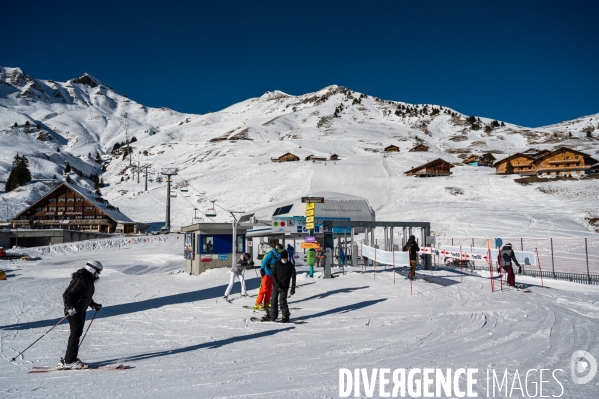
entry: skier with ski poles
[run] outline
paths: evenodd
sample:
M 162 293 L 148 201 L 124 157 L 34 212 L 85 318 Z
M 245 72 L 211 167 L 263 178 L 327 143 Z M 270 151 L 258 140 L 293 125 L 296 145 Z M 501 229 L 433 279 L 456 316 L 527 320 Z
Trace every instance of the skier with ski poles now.
M 287 299 L 288 299 L 288 291 L 291 296 L 295 294 L 296 280 L 296 270 L 294 265 L 289 260 L 289 256 L 287 251 L 282 251 L 280 255 L 280 260 L 276 262 L 272 270 L 274 290 L 273 289 L 270 305 L 270 309 L 266 309 L 266 315 L 262 317 L 262 321 L 276 321 L 278 314 L 278 307 L 280 302 L 282 317 L 281 323 L 289 323 L 290 315 Z
M 70 326 L 70 334 L 65 356 L 61 360 L 58 365 L 59 368 L 72 369 L 77 369 L 88 368 L 88 365 L 80 361 L 78 357 L 78 352 L 80 344 L 80 338 L 83 332 L 86 311 L 89 306 L 99 312 L 103 305 L 99 304 L 92 299 L 95 291 L 94 283 L 98 280 L 103 269 L 103 265 L 99 261 L 91 260 L 86 263 L 85 267 L 78 270 L 72 274 L 72 279 L 69 285 L 63 294 L 63 298 L 65 313 Z
M 260 273 L 262 277 L 260 289 L 255 304 L 254 309 L 261 309 L 270 306 L 270 300 L 272 293 L 273 286 L 272 279 L 272 268 L 276 262 L 280 260 L 281 253 L 284 249 L 282 245 L 277 243 L 272 250 L 267 253 L 262 260 Z
M 230 275 L 230 282 L 228 286 L 224 295 L 224 299 L 228 301 L 228 297 L 231 292 L 235 282 L 235 278 L 239 280 L 241 285 L 241 297 L 247 297 L 246 287 L 245 283 L 244 274 L 243 274 L 246 269 L 254 268 L 254 263 L 251 259 L 251 255 L 248 253 L 244 253 L 232 268 Z

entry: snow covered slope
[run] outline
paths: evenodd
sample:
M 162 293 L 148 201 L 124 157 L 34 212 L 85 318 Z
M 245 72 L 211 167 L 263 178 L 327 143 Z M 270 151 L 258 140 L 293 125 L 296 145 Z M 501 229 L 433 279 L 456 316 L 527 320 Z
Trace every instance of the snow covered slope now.
M 182 241 L 169 234 L 165 241 L 127 248 L 42 255 L 42 261 L 14 262 L 5 270 L 9 281 L 0 281 L 0 397 L 7 398 L 270 398 L 338 398 L 340 369 L 371 368 L 407 369 L 422 368 L 479 368 L 474 392 L 480 397 L 520 398 L 518 387 L 527 384 L 531 397 L 543 379 L 543 396 L 584 399 L 597 397 L 599 377 L 582 386 L 572 383 L 570 359 L 575 350 L 585 350 L 598 357 L 599 345 L 597 338 L 599 287 L 546 279 L 542 289 L 538 279 L 517 276 L 519 281 L 533 285 L 529 294 L 506 288 L 491 294 L 489 279 L 482 273 L 461 275 L 455 270 L 418 271 L 418 275 L 431 281 L 415 280 L 410 296 L 410 283 L 400 274 L 394 276 L 390 269 L 352 269 L 335 279 L 308 278 L 305 267 L 298 267 L 297 293 L 290 298 L 291 319 L 306 321 L 301 325 L 290 324 L 252 323 L 248 318 L 262 315 L 242 307 L 253 304 L 256 298 L 240 298 L 238 282 L 234 287 L 231 304 L 222 299 L 229 277 L 229 268 L 213 269 L 197 277 L 171 271 L 183 269 Z M 26 373 L 34 366 L 53 366 L 64 353 L 69 332 L 68 324 L 61 324 L 14 362 L 9 361 L 52 326 L 64 315 L 61 294 L 68 285 L 70 274 L 91 258 L 101 261 L 105 267 L 93 298 L 103 306 L 78 352 L 82 360 L 96 365 L 124 363 L 132 367 L 124 371 L 78 371 L 31 375 Z M 499 382 L 507 368 L 510 394 L 498 389 L 494 395 L 487 395 L 487 370 L 496 370 Z M 259 284 L 254 269 L 245 273 L 249 295 L 256 296 Z M 555 369 L 562 388 L 551 377 Z M 541 379 L 539 369 L 551 369 Z M 378 385 L 372 397 L 380 397 Z M 94 312 L 89 310 L 87 326 Z M 517 383 L 516 369 L 522 382 Z
M 48 189 L 55 173 L 59 180 L 66 161 L 87 173 L 99 173 L 101 166 L 93 160 L 97 151 L 105 162 L 103 195 L 133 220 L 152 223 L 163 221 L 166 191 L 165 182 L 157 182 L 162 167 L 178 167 L 179 175 L 174 177 L 175 191 L 188 183 L 189 198 L 180 194 L 172 202 L 172 220 L 175 225 L 189 224 L 196 208 L 204 212 L 213 198 L 223 208 L 245 211 L 313 191 L 335 191 L 366 197 L 378 213 L 376 218 L 431 221 L 435 234 L 461 236 L 583 236 L 595 234 L 587 219 L 598 217 L 595 204 L 599 193 L 598 180 L 561 181 L 522 186 L 514 182 L 514 177 L 495 176 L 491 167 L 455 166 L 453 176 L 425 179 L 404 176 L 406 170 L 440 157 L 456 164 L 471 153 L 493 152 L 498 159 L 529 148 L 551 149 L 563 144 L 594 155 L 598 149 L 599 114 L 542 128 L 527 128 L 483 117 L 477 118 L 474 130 L 464 114 L 440 105 L 422 104 L 415 105 L 380 99 L 337 86 L 329 86 L 317 92 L 294 97 L 276 90 L 207 115 L 182 114 L 171 110 L 149 108 L 130 100 L 96 78 L 86 75 L 65 83 L 34 79 L 17 68 L 1 68 L 0 76 L 0 147 L 9 149 L 0 153 L 0 183 L 5 180 L 14 154 L 23 152 L 30 160 L 34 182 L 18 192 L 0 195 L 0 206 L 9 205 L 12 216 Z M 131 159 L 134 164 L 149 165 L 149 190 L 145 193 L 142 176 L 139 184 L 122 152 L 111 153 L 113 145 L 132 137 L 136 138 Z M 270 160 L 288 152 L 300 156 L 301 162 L 275 163 Z M 327 158 L 336 153 L 341 160 L 334 162 L 307 162 L 303 159 L 310 155 Z M 429 152 L 407 152 L 419 142 L 429 146 Z M 399 146 L 401 152 L 385 154 L 383 148 L 392 144 Z M 214 220 L 229 220 L 228 214 L 221 212 Z M 90 184 L 80 178 L 78 184 Z

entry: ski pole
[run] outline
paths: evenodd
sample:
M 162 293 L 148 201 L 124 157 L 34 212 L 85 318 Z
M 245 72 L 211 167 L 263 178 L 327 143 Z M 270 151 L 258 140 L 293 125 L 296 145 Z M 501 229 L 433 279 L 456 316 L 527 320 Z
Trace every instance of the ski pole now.
M 78 348 L 80 348 L 85 337 L 98 312 L 98 310 L 96 310 L 92 318 L 88 327 L 85 332 L 85 333 L 82 338 L 79 344 Z
M 36 343 L 40 340 L 51 331 L 61 323 L 68 317 L 68 315 L 63 318 L 45 333 L 30 345 L 21 352 L 11 359 L 11 361 L 15 361 L 17 357 L 21 355 L 25 352 Z

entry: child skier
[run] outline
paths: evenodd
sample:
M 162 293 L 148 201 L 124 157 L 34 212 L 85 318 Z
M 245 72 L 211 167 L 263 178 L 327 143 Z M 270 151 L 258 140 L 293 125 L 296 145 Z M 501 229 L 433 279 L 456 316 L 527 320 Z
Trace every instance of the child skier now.
M 246 269 L 250 269 L 253 268 L 254 264 L 249 253 L 244 253 L 232 268 L 230 275 L 230 282 L 228 286 L 224 295 L 224 299 L 227 300 L 230 293 L 234 285 L 235 279 L 239 279 L 241 286 L 241 297 L 248 297 L 246 290 L 245 281 L 243 273 Z
M 287 251 L 282 251 L 280 257 L 282 258 L 274 265 L 272 273 L 274 288 L 271 299 L 270 308 L 262 319 L 264 321 L 276 321 L 278 314 L 278 306 L 280 301 L 280 303 L 282 318 L 281 322 L 285 323 L 289 322 L 290 314 L 287 300 L 289 288 L 291 288 L 289 297 L 295 294 L 296 278 L 296 270 L 294 265 L 289 261 L 289 257 Z
M 276 262 L 280 260 L 280 254 L 283 250 L 283 246 L 280 244 L 276 244 L 274 248 L 265 255 L 261 264 L 261 270 L 260 272 L 262 277 L 260 289 L 255 304 L 255 309 L 262 309 L 269 306 L 272 293 L 273 284 L 272 281 L 272 268 Z
M 98 311 L 102 308 L 102 304 L 96 303 L 92 298 L 95 291 L 94 283 L 98 280 L 103 269 L 102 264 L 98 261 L 93 260 L 86 263 L 85 267 L 78 270 L 72 274 L 72 279 L 69 285 L 63 294 L 63 298 L 65 313 L 70 326 L 70 334 L 65 357 L 59 362 L 58 367 L 69 369 L 74 369 L 89 368 L 86 364 L 82 363 L 78 358 L 79 341 L 83 331 L 87 307 L 90 307 Z

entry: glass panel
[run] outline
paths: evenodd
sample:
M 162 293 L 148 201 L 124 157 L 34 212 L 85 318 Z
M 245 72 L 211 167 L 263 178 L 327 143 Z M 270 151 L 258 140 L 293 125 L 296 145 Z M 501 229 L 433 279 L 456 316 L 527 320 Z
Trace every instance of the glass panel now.
M 202 252 L 205 253 L 213 253 L 214 247 L 214 237 L 210 236 L 206 236 L 203 240 L 203 245 Z

